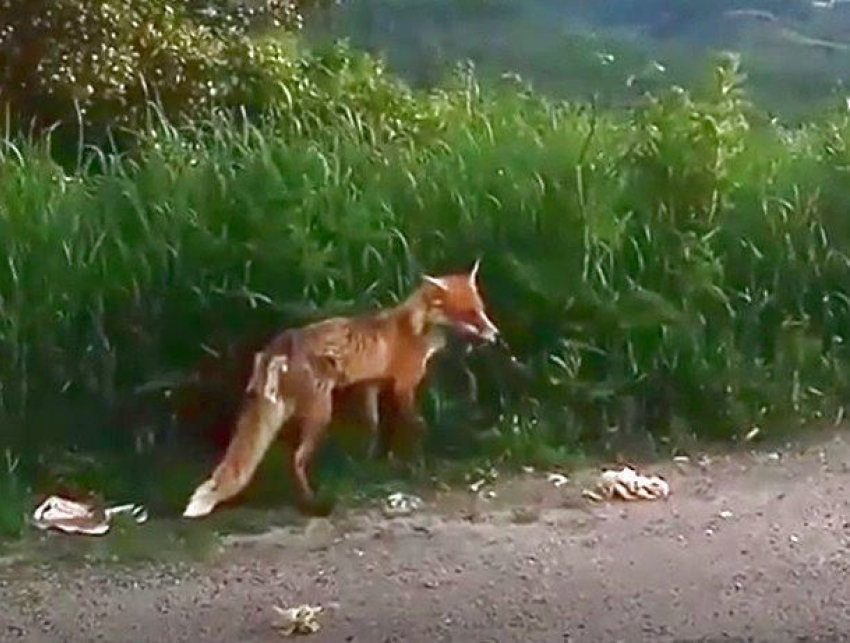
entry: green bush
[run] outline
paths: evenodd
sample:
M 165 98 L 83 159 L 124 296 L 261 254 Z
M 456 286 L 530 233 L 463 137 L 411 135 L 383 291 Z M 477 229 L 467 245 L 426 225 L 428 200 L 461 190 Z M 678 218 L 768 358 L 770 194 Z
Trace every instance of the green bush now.
M 486 96 L 467 75 L 453 88 L 425 99 L 399 91 L 372 68 L 352 72 L 358 63 L 332 55 L 321 63 L 326 72 L 322 96 L 338 95 L 337 103 L 306 98 L 297 105 L 301 124 L 293 124 L 292 111 L 260 126 L 236 126 L 224 117 L 199 126 L 215 135 L 198 136 L 161 126 L 133 162 L 112 158 L 102 175 L 64 174 L 39 148 L 5 149 L 0 160 L 1 245 L 10 268 L 0 286 L 3 304 L 3 400 L 7 408 L 28 410 L 56 391 L 99 398 L 192 366 L 208 347 L 219 351 L 240 338 L 351 305 L 385 302 L 410 287 L 417 266 L 431 271 L 461 267 L 483 252 L 486 290 L 509 339 L 534 374 L 530 381 L 507 381 L 485 353 L 475 358 L 481 394 L 491 397 L 470 407 L 457 396 L 431 400 L 431 410 L 467 415 L 475 407 L 502 413 L 511 397 L 534 397 L 570 419 L 563 421 L 576 434 L 618 421 L 635 403 L 655 431 L 680 426 L 714 434 L 739 431 L 746 423 L 818 411 L 843 389 L 846 267 L 842 260 L 850 233 L 838 214 L 846 201 L 840 188 L 845 145 L 843 121 L 793 132 L 765 124 L 754 125 L 739 94 L 736 65 L 719 66 L 712 93 L 699 99 L 675 91 L 626 117 L 551 103 L 511 90 Z M 347 92 L 367 110 L 393 122 L 365 121 L 341 99 Z M 393 137 L 392 133 L 425 122 L 414 138 Z
M 299 8 L 308 1 L 278 0 L 240 4 L 225 0 L 93 0 L 82 5 L 71 0 L 40 2 L 0 0 L 0 12 L 12 17 L 0 31 L 0 102 L 7 110 L 8 134 L 53 128 L 54 154 L 80 161 L 86 143 L 102 149 L 123 149 L 127 134 L 137 143 L 139 133 L 166 122 L 167 127 L 201 122 L 218 110 L 235 119 L 247 117 L 255 122 L 274 111 L 279 128 L 304 135 L 339 117 L 350 120 L 348 135 L 406 139 L 423 129 L 438 127 L 438 120 L 398 81 L 385 73 L 382 62 L 351 50 L 344 42 L 310 52 L 302 50 L 290 34 L 301 27 Z M 274 37 L 263 37 L 270 29 Z
M 3 499 L 3 503 L 0 509 L 0 541 L 7 538 L 20 536 L 26 525 L 27 520 L 25 503 L 29 501 L 29 492 L 24 483 L 21 473 L 18 469 L 20 462 L 9 450 L 5 450 L 0 456 L 0 495 Z
M 293 80 L 295 65 L 293 53 L 280 43 L 254 41 L 248 36 L 259 19 L 264 24 L 292 30 L 300 27 L 300 16 L 294 3 L 287 0 L 269 0 L 260 9 L 248 11 L 225 7 L 233 3 L 205 3 L 162 0 L 94 0 L 83 3 L 67 0 L 34 1 L 24 0 L 2 0 L 0 12 L 7 16 L 0 35 L 0 102 L 8 104 L 12 114 L 24 128 L 34 123 L 40 129 L 60 123 L 78 134 L 80 125 L 100 136 L 109 128 L 137 128 L 147 121 L 150 103 L 155 102 L 168 120 L 205 115 L 215 106 L 261 109 L 279 98 Z

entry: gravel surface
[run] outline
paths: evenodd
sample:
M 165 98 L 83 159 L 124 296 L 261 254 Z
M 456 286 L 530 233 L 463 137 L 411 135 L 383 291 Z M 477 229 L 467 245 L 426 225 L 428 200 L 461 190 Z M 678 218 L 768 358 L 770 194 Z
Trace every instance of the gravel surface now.
M 133 569 L 104 566 L 0 565 L 0 640 L 37 643 L 82 642 L 269 642 L 285 638 L 274 626 L 274 605 L 322 604 L 321 631 L 305 638 L 314 642 L 515 642 L 762 641 L 850 641 L 850 595 L 848 583 L 850 449 L 839 436 L 805 448 L 717 457 L 707 464 L 659 464 L 673 490 L 669 501 L 591 504 L 579 498 L 583 475 L 556 489 L 542 472 L 499 481 L 476 495 L 466 490 L 445 492 L 412 517 L 389 519 L 370 511 L 313 520 L 304 528 L 280 529 L 257 536 L 232 538 L 222 552 L 204 563 L 156 565 Z

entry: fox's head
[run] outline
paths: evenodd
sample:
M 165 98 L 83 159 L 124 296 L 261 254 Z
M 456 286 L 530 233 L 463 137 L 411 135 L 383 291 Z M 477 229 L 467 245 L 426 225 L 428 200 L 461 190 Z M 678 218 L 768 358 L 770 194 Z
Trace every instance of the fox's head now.
M 477 278 L 480 260 L 477 260 L 469 273 L 448 275 L 441 277 L 424 276 L 427 285 L 426 298 L 428 306 L 427 318 L 430 323 L 451 327 L 466 335 L 488 342 L 495 342 L 499 337 L 499 330 L 488 317 L 478 287 Z

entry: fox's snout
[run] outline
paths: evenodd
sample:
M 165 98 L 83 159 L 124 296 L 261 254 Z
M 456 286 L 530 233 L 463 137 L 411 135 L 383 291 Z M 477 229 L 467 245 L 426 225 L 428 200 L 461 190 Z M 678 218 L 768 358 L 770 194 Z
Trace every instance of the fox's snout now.
M 498 328 L 493 323 L 482 311 L 477 313 L 474 323 L 462 323 L 463 330 L 476 338 L 488 343 L 495 343 L 499 341 L 500 335 Z
M 500 336 L 499 330 L 485 314 L 481 313 L 480 315 L 478 333 L 480 338 L 489 343 L 496 343 Z

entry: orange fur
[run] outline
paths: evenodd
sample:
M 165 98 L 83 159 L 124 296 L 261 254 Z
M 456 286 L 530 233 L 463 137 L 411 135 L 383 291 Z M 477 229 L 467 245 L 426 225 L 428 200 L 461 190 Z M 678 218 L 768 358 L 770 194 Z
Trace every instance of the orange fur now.
M 302 506 L 313 507 L 315 499 L 309 480 L 310 464 L 325 435 L 333 413 L 333 393 L 357 394 L 373 436 L 370 452 L 373 458 L 388 454 L 395 429 L 400 423 L 418 435 L 426 428 L 416 409 L 416 392 L 425 375 L 430 358 L 445 345 L 444 329 L 451 328 L 486 341 L 496 341 L 499 332 L 487 316 L 477 286 L 477 262 L 470 273 L 428 278 L 404 302 L 390 309 L 353 317 L 337 317 L 280 333 L 257 355 L 237 427 L 223 458 L 209 479 L 197 487 L 183 515 L 194 518 L 207 515 L 219 504 L 235 496 L 245 488 L 272 442 L 287 424 L 282 436 L 292 477 Z M 378 398 L 389 399 L 395 412 L 393 423 L 380 423 Z

